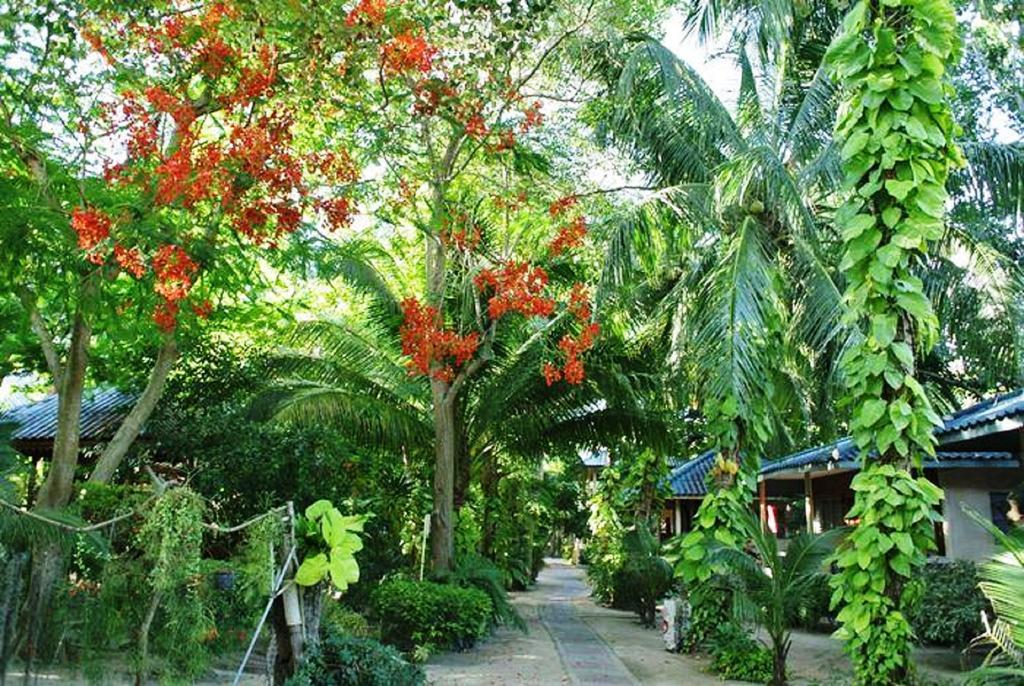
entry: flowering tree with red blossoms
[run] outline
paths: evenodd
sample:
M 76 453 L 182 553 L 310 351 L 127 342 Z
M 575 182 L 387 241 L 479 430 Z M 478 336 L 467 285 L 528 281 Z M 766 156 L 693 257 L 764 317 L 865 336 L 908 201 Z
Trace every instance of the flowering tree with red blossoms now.
M 155 364 L 144 392 L 93 470 L 92 480 L 109 481 L 157 400 L 177 353 L 179 324 L 211 316 L 217 284 L 216 271 L 224 261 L 265 253 L 298 229 L 304 217 L 318 216 L 328 226 L 341 227 L 349 223 L 353 202 L 343 192 L 317 197 L 311 189 L 342 188 L 354 183 L 360 174 L 346 151 L 302 152 L 296 141 L 294 111 L 277 92 L 283 83 L 281 50 L 258 35 L 258 22 L 227 2 L 214 2 L 181 11 L 170 5 L 162 11 L 75 17 L 80 37 L 105 64 L 93 68 L 97 97 L 70 137 L 55 136 L 49 145 L 37 145 L 13 129 L 8 135 L 23 169 L 47 195 L 53 211 L 66 215 L 77 252 L 70 265 L 79 275 L 69 350 L 62 361 L 55 342 L 63 336 L 46 322 L 36 284 L 23 284 L 23 300 L 42 343 L 62 405 L 53 465 L 39 493 L 39 507 L 59 507 L 68 499 L 78 452 L 78 410 L 87 369 L 90 340 L 101 317 L 89 311 L 119 298 L 115 306 L 119 318 L 137 314 L 149 319 L 159 345 Z M 47 174 L 48 156 L 60 157 L 69 139 L 81 149 L 79 192 L 70 198 L 57 195 Z M 102 183 L 87 175 L 102 170 Z
M 172 2 L 126 3 L 122 12 L 93 13 L 69 8 L 47 15 L 23 44 L 3 49 L 4 64 L 13 65 L 0 102 L 0 165 L 4 194 L 15 198 L 2 226 L 3 273 L 19 296 L 38 341 L 58 395 L 58 418 L 52 458 L 35 502 L 36 508 L 60 508 L 71 499 L 78 464 L 80 413 L 92 349 L 102 339 L 112 346 L 152 345 L 154 361 L 144 388 L 94 465 L 90 480 L 109 482 L 160 397 L 177 355 L 182 331 L 211 316 L 222 293 L 250 291 L 255 285 L 246 270 L 306 222 L 339 228 L 349 223 L 354 205 L 346 190 L 360 175 L 347 152 L 324 147 L 302 148 L 296 135 L 295 110 L 287 100 L 287 73 L 300 58 L 294 49 L 288 54 L 263 34 L 262 20 L 227 2 L 204 2 L 183 8 Z M 52 546 L 33 556 L 32 616 L 41 616 L 59 565 L 59 555 Z
M 366 208 L 377 216 L 373 238 L 404 246 L 402 257 L 418 270 L 418 278 L 400 305 L 403 320 L 399 332 L 410 375 L 429 382 L 434 430 L 434 484 L 431 547 L 435 571 L 452 568 L 456 473 L 469 474 L 461 417 L 467 386 L 485 374 L 504 331 L 525 331 L 528 342 L 548 346 L 547 361 L 537 365 L 535 373 L 550 386 L 581 384 L 585 376 L 585 355 L 599 337 L 586 285 L 565 280 L 588 233 L 584 209 L 569 186 L 552 181 L 533 149 L 544 132 L 545 112 L 541 99 L 532 95 L 557 72 L 560 52 L 590 20 L 591 5 L 542 6 L 534 3 L 458 3 L 361 0 L 353 6 L 321 8 L 305 17 L 305 37 L 326 77 L 310 85 L 337 109 L 338 119 L 324 124 L 326 140 L 345 146 L 359 140 L 365 168 L 379 170 Z

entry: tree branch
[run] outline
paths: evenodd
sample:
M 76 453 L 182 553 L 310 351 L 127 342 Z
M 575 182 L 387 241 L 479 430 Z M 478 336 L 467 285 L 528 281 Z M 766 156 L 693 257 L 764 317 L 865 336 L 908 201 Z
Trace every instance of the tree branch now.
M 122 422 L 115 435 L 107 445 L 89 478 L 91 482 L 108 483 L 113 476 L 141 429 L 152 413 L 163 392 L 167 378 L 178 356 L 177 343 L 172 334 L 166 336 L 155 361 L 145 388 L 132 409 Z
M 53 379 L 54 387 L 59 389 L 61 385 L 62 367 L 52 334 L 49 329 L 38 308 L 36 295 L 26 286 L 21 286 L 18 290 L 19 299 L 29 316 L 31 328 L 38 338 L 41 346 L 48 369 Z

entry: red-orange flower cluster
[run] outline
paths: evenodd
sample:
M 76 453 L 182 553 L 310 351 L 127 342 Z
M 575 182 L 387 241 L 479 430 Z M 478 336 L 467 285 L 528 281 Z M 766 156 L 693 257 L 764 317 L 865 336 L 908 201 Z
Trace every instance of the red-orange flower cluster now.
M 587 323 L 591 318 L 592 312 L 589 292 L 585 284 L 579 283 L 575 283 L 571 291 L 568 307 L 569 313 L 578 321 L 582 323 Z
M 143 257 L 139 249 L 134 247 L 130 249 L 118 244 L 114 246 L 113 252 L 115 261 L 121 269 L 127 272 L 137 279 L 141 278 L 144 274 L 146 269 Z
M 91 251 L 110 236 L 111 220 L 106 214 L 94 208 L 76 208 L 72 211 L 71 226 L 78 237 L 78 248 L 87 251 Z
M 452 331 L 443 329 L 439 324 L 439 315 L 435 308 L 422 304 L 415 298 L 408 298 L 401 303 L 404 319 L 400 329 L 400 336 L 403 354 L 411 357 L 407 364 L 410 375 L 429 375 L 433 378 L 448 382 L 454 379 L 455 369 L 471 359 L 479 346 L 479 334 L 473 331 L 463 337 Z
M 191 288 L 198 266 L 180 246 L 168 244 L 161 247 L 154 256 L 152 260 L 152 266 L 156 280 L 154 290 L 168 301 L 178 301 L 184 299 Z
M 349 198 L 342 196 L 320 201 L 317 204 L 318 208 L 323 211 L 328 228 L 332 231 L 339 230 L 350 226 L 353 218 L 353 204 Z
M 528 195 L 525 191 L 521 191 L 516 196 L 509 198 L 505 198 L 499 195 L 492 196 L 492 202 L 497 209 L 505 209 L 516 212 L 523 208 L 528 202 Z
M 484 269 L 474 277 L 474 283 L 480 292 L 490 289 L 493 293 L 488 302 L 488 314 L 493 319 L 497 319 L 510 312 L 517 312 L 527 317 L 534 316 L 546 317 L 554 313 L 555 305 L 554 301 L 543 296 L 549 278 L 543 268 L 524 262 L 508 261 L 498 270 Z
M 378 27 L 383 24 L 387 7 L 385 0 L 360 0 L 358 4 L 347 14 L 345 22 L 348 27 L 353 27 L 357 25 L 372 27 Z
M 575 207 L 578 203 L 578 198 L 574 195 L 569 195 L 553 201 L 549 207 L 549 212 L 552 217 L 556 217 L 565 212 L 569 209 Z
M 393 74 L 403 74 L 413 71 L 430 72 L 434 57 L 439 51 L 421 36 L 408 30 L 397 35 L 381 47 L 381 62 L 386 73 Z
M 504 151 L 511 150 L 515 147 L 516 143 L 515 133 L 510 129 L 503 129 L 498 135 L 497 140 L 488 146 L 489 153 L 499 153 Z
M 599 332 L 599 326 L 595 323 L 589 323 L 584 326 L 579 336 L 575 338 L 566 334 L 559 342 L 558 346 L 565 356 L 565 362 L 562 370 L 562 374 L 567 383 L 575 385 L 581 383 L 584 378 L 585 371 L 581 355 L 592 347 Z
M 478 112 L 471 115 L 467 120 L 465 124 L 466 135 L 470 138 L 476 140 L 480 140 L 484 138 L 488 135 L 488 128 L 481 114 Z
M 439 235 L 442 246 L 454 246 L 458 251 L 471 252 L 477 248 L 482 238 L 479 226 L 467 215 L 462 212 L 452 217 L 451 221 L 446 221 Z
M 570 250 L 582 244 L 587 232 L 586 222 L 583 216 L 577 216 L 571 221 L 560 228 L 558 233 L 553 241 L 549 244 L 549 250 L 552 255 L 558 255 L 565 251 Z
M 154 321 L 160 329 L 166 332 L 174 329 L 180 308 L 180 302 L 186 298 L 193 284 L 193 279 L 199 267 L 180 246 L 168 244 L 161 247 L 152 259 L 152 266 L 156 280 L 153 288 L 163 299 L 156 307 L 153 314 Z
M 543 115 L 541 111 L 541 104 L 538 100 L 531 105 L 523 110 L 524 118 L 520 123 L 519 128 L 520 133 L 525 134 L 534 128 L 539 127 L 543 121 Z
M 582 357 L 583 353 L 592 348 L 600 330 L 598 324 L 591 322 L 592 308 L 588 291 L 585 285 L 577 282 L 571 292 L 567 310 L 582 325 L 578 337 L 564 335 L 557 345 L 566 359 L 561 368 L 550 362 L 543 364 L 542 373 L 548 386 L 564 378 L 567 383 L 575 385 L 583 381 L 585 373 Z

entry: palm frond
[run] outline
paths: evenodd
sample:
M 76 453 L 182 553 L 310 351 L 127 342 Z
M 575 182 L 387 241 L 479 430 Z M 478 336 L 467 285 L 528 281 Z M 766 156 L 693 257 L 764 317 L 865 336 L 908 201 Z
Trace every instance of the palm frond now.
M 741 399 L 758 397 L 760 385 L 766 376 L 769 363 L 766 357 L 765 336 L 772 328 L 777 317 L 777 295 L 774 268 L 767 254 L 761 227 L 748 217 L 733 235 L 723 237 L 721 260 L 704 285 L 696 311 L 701 313 L 696 336 L 696 355 L 706 381 L 705 393 L 718 398 L 735 397 Z
M 967 167 L 951 180 L 951 187 L 955 194 L 963 196 L 978 206 L 1018 222 L 1024 219 L 1024 143 L 1001 144 L 992 142 L 969 142 L 960 144 L 968 163 Z

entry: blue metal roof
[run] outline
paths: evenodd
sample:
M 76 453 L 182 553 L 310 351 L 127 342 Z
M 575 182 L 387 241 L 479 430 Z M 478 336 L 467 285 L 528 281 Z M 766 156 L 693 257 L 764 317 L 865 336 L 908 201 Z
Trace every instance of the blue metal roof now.
M 705 478 L 714 463 L 715 454 L 713 450 L 709 450 L 696 457 L 683 463 L 670 471 L 668 478 L 668 484 L 674 497 L 699 497 L 706 494 Z
M 934 432 L 940 440 L 956 432 L 979 428 L 987 424 L 995 424 L 998 420 L 1024 416 L 1024 388 L 1012 392 L 995 396 L 955 413 L 945 420 L 943 426 Z
M 579 451 L 579 455 L 582 462 L 585 467 L 595 468 L 600 467 L 606 467 L 610 465 L 610 454 L 608 448 L 604 447 L 600 447 L 595 449 L 584 449 Z
M 999 431 L 995 424 L 1000 420 L 1011 418 L 1024 418 L 1024 388 L 1009 393 L 997 395 L 950 415 L 934 433 L 940 444 L 956 439 L 958 433 L 967 430 L 976 430 L 983 433 L 986 426 Z M 860 469 L 860 456 L 852 438 L 847 437 L 826 445 L 809 448 L 772 461 L 763 462 L 759 474 L 763 476 L 786 471 L 808 470 L 813 467 L 829 467 L 839 469 Z M 995 451 L 940 451 L 935 458 L 925 461 L 925 467 L 934 469 L 982 467 L 1015 467 L 1020 465 L 1020 459 L 1012 453 Z M 667 480 L 674 497 L 698 497 L 707 493 L 704 480 L 713 463 L 714 457 L 713 451 L 708 451 L 672 470 Z
M 106 388 L 86 392 L 83 396 L 80 423 L 81 440 L 88 441 L 104 440 L 112 437 L 120 423 L 130 410 L 137 396 L 116 389 Z M 17 427 L 10 436 L 12 441 L 40 441 L 51 440 L 55 437 L 57 424 L 57 397 L 54 393 L 39 401 L 13 408 L 0 415 L 0 423 L 11 423 Z
M 995 396 L 952 414 L 933 432 L 940 443 L 946 442 L 958 432 L 968 429 L 978 429 L 1013 416 L 1024 416 L 1024 388 L 1013 392 Z M 859 453 L 852 439 L 848 437 L 827 445 L 807 449 L 764 464 L 760 471 L 761 475 L 832 464 L 835 468 L 859 468 Z M 988 451 L 938 451 L 936 460 L 927 460 L 924 466 L 933 468 L 979 466 L 1015 466 L 1020 463 L 1012 453 Z
M 850 437 L 824 446 L 802 451 L 777 460 L 763 463 L 759 474 L 763 476 L 785 471 L 804 470 L 814 467 L 828 467 L 838 469 L 860 469 L 861 463 L 858 450 Z M 934 469 L 989 466 L 994 467 L 1018 466 L 1018 460 L 1012 453 L 996 451 L 937 451 L 936 458 L 925 460 L 924 467 Z

